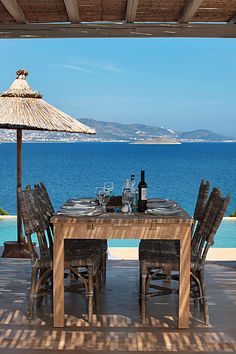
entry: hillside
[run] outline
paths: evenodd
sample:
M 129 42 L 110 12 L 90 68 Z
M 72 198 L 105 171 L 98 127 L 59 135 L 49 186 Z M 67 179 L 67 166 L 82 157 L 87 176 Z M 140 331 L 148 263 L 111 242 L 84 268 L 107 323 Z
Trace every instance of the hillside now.
M 170 129 L 142 124 L 124 124 L 113 122 L 98 121 L 91 119 L 80 119 L 81 122 L 93 128 L 95 128 L 97 133 L 96 136 L 98 139 L 109 140 L 117 140 L 134 141 L 149 140 L 158 138 L 163 137 L 169 139 L 188 141 L 223 141 L 228 139 L 224 136 L 211 131 L 202 129 L 184 132 L 176 131 Z
M 207 140 L 216 141 L 225 140 L 226 138 L 221 135 L 208 130 L 200 129 L 199 130 L 195 130 L 188 132 L 183 132 L 179 134 L 179 138 L 181 139 L 198 140 Z
M 128 141 L 145 139 L 144 140 L 155 138 L 161 136 L 166 136 L 170 137 L 175 136 L 175 132 L 164 128 L 158 127 L 142 124 L 123 124 L 115 122 L 111 122 L 99 121 L 91 119 L 80 119 L 81 122 L 95 129 L 97 133 L 97 137 L 106 140 L 123 140 Z
M 184 132 L 176 131 L 156 126 L 152 126 L 144 124 L 123 124 L 115 122 L 108 122 L 89 119 L 80 119 L 81 122 L 95 129 L 97 133 L 95 136 L 90 136 L 77 134 L 49 132 L 31 131 L 23 131 L 23 137 L 24 141 L 33 142 L 45 142 L 49 141 L 56 142 L 97 141 L 114 141 L 139 142 L 148 141 L 148 143 L 154 143 L 153 140 L 157 140 L 157 143 L 161 143 L 161 138 L 163 142 L 174 143 L 177 141 L 183 142 L 194 141 L 221 141 L 228 140 L 228 138 L 211 131 L 202 129 Z M 0 129 L 0 142 L 11 142 L 16 140 L 16 134 L 15 130 L 4 130 Z

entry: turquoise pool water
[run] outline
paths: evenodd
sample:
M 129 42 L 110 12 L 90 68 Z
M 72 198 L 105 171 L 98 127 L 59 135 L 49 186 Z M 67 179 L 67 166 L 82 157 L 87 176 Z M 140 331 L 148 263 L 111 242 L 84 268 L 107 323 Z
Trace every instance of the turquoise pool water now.
M 213 247 L 220 248 L 236 248 L 236 221 L 223 221 L 215 237 L 215 243 Z M 16 240 L 16 219 L 9 219 L 5 220 L 0 220 L 0 247 L 6 241 Z M 118 239 L 114 240 L 109 240 L 109 247 L 137 247 L 139 243 L 139 240 L 129 240 Z

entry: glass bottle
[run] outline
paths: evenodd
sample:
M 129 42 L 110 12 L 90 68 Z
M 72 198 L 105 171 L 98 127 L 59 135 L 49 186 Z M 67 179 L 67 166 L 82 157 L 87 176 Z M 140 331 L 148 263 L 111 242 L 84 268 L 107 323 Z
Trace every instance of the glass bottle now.
M 145 181 L 145 172 L 143 169 L 141 172 L 141 179 L 138 185 L 138 193 L 139 191 L 138 200 L 138 212 L 144 212 L 147 208 L 147 193 L 148 189 L 147 188 L 147 184 Z
M 122 193 L 122 201 L 123 209 L 122 207 L 123 212 L 131 213 L 132 209 L 131 205 L 132 205 L 133 200 L 133 196 L 131 186 L 131 181 L 127 179 L 125 182 L 124 187 Z
M 132 205 L 136 207 L 137 207 L 138 199 L 138 189 L 136 187 L 135 175 L 133 174 L 131 174 L 131 188 L 133 196 L 133 201 Z

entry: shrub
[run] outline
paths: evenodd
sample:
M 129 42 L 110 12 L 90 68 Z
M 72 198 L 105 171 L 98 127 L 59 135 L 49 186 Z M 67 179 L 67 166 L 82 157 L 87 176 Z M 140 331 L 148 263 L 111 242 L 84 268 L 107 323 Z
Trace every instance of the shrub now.
M 229 217 L 236 217 L 236 209 L 234 212 L 229 215 Z
M 0 209 L 0 215 L 8 215 L 8 212 L 5 210 L 1 208 Z

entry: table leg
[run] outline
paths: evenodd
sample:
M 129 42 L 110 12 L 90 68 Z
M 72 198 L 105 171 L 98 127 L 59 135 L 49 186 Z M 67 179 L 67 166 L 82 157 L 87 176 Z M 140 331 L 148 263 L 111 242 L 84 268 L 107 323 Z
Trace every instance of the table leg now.
M 53 262 L 53 323 L 54 327 L 64 327 L 64 240 L 62 230 L 62 226 L 58 223 L 54 225 L 54 239 Z
M 179 286 L 179 299 L 178 328 L 182 329 L 189 328 L 189 313 L 190 307 L 189 309 L 190 287 L 190 268 L 191 234 L 191 227 L 184 227 L 182 233 L 182 237 L 180 241 L 180 263 Z

